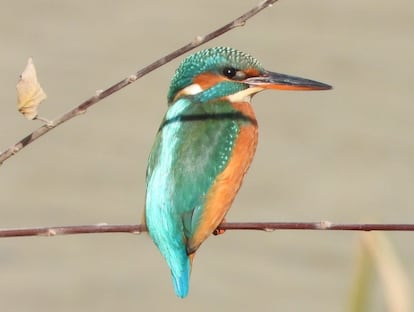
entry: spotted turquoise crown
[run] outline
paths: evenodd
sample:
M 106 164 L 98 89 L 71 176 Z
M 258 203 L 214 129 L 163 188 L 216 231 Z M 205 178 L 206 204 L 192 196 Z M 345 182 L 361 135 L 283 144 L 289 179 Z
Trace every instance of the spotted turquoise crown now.
M 256 69 L 260 72 L 264 71 L 262 65 L 253 57 L 247 54 L 229 47 L 216 47 L 200 51 L 188 57 L 181 63 L 172 79 L 167 99 L 169 104 L 173 103 L 174 98 L 179 91 L 193 83 L 193 78 L 202 73 L 210 72 L 222 75 L 225 68 L 230 68 L 238 70 L 242 70 L 250 68 Z M 232 87 L 230 84 L 226 87 Z

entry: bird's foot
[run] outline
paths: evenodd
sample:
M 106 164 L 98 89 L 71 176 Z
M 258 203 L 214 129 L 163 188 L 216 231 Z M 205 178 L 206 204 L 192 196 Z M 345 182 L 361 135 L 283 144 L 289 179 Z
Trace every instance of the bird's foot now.
M 224 234 L 226 230 L 222 229 L 220 229 L 220 225 L 225 222 L 224 218 L 223 220 L 219 226 L 213 231 L 213 235 L 215 235 L 215 236 Z

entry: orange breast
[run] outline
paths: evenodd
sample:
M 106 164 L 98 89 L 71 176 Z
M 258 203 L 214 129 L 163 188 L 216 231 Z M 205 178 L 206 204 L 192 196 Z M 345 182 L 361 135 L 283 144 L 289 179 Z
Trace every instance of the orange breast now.
M 218 226 L 222 222 L 232 203 L 242 183 L 243 178 L 251 163 L 255 152 L 258 140 L 258 128 L 256 118 L 253 109 L 249 103 L 245 102 L 243 103 L 236 103 L 232 106 L 248 117 L 252 122 L 241 126 L 240 132 L 233 149 L 232 155 L 227 166 L 217 178 L 207 195 L 207 199 L 201 220 L 202 220 L 192 238 L 187 243 L 187 247 L 188 253 L 192 253 L 196 251 L 201 244 Z

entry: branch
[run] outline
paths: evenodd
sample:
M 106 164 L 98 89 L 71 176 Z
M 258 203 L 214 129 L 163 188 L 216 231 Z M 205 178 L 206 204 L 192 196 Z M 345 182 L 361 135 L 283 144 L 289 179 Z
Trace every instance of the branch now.
M 269 232 L 277 230 L 310 230 L 351 231 L 414 231 L 414 224 L 335 224 L 328 221 L 321 221 L 319 222 L 261 222 L 231 223 L 224 223 L 219 226 L 217 230 L 259 230 Z M 0 229 L 0 238 L 10 237 L 31 236 L 51 236 L 77 234 L 121 233 L 139 234 L 147 231 L 145 225 L 118 225 L 99 224 L 95 225 L 63 226 L 28 228 Z
M 127 77 L 103 91 L 97 92 L 97 94 L 91 97 L 73 109 L 54 120 L 40 127 L 0 154 L 0 166 L 6 160 L 17 153 L 22 149 L 42 136 L 63 123 L 77 116 L 86 112 L 88 108 L 110 95 L 120 90 L 149 73 L 162 66 L 181 55 L 229 31 L 237 27 L 243 26 L 246 22 L 249 19 L 261 11 L 275 3 L 277 0 L 265 0 L 260 3 L 250 10 L 241 16 L 227 24 L 204 36 L 198 36 L 191 42 L 157 60 L 141 69 L 131 76 Z

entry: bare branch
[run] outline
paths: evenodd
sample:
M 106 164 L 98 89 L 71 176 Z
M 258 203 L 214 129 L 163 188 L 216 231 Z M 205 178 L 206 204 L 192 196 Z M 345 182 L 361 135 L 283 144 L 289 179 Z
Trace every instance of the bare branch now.
M 334 224 L 328 221 L 321 221 L 319 222 L 257 222 L 235 223 L 224 223 L 219 226 L 218 230 L 257 230 L 269 232 L 277 230 L 319 230 L 342 231 L 414 231 L 414 224 Z M 51 236 L 77 234 L 121 233 L 139 234 L 147 231 L 145 225 L 118 225 L 99 224 L 95 225 L 63 226 L 28 228 L 0 229 L 0 238 L 9 237 L 32 236 Z
M 60 117 L 42 126 L 28 135 L 12 146 L 8 148 L 0 154 L 0 166 L 5 161 L 25 147 L 61 124 L 83 113 L 85 113 L 88 108 L 110 95 L 122 89 L 142 77 L 167 63 L 181 55 L 237 27 L 243 26 L 246 22 L 249 19 L 264 9 L 274 4 L 277 0 L 267 0 L 260 3 L 250 10 L 241 16 L 227 24 L 204 36 L 197 36 L 193 41 L 174 51 L 168 54 L 138 71 L 134 74 L 127 77 L 117 83 L 93 96 Z

